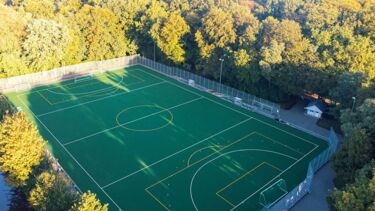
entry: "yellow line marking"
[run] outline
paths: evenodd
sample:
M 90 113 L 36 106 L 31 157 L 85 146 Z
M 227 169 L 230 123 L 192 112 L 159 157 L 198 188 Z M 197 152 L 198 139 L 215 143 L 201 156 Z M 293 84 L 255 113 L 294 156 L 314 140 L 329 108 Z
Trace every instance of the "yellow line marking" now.
M 236 206 L 224 197 L 217 193 L 216 194 L 216 195 L 227 203 L 233 207 L 234 207 Z
M 146 188 L 145 190 L 147 190 L 153 187 L 170 178 L 190 168 L 196 164 L 210 157 L 215 154 L 217 154 L 221 151 L 231 146 L 244 140 L 254 134 L 256 132 L 252 132 L 238 139 L 234 142 L 210 154 L 197 161 L 196 161 L 190 165 L 187 166 L 177 171 L 162 179 Z M 164 208 L 166 207 L 165 205 L 160 202 L 161 201 L 157 199 L 158 202 L 162 204 Z M 157 197 L 153 195 L 153 198 L 157 198 Z
M 284 171 L 279 168 L 267 162 L 265 162 L 267 165 L 281 172 Z
M 228 184 L 222 188 L 218 191 L 217 190 L 216 194 L 219 194 L 226 189 L 236 183 L 243 178 L 250 174 L 257 169 L 263 165 L 267 163 L 263 162 L 259 164 L 258 165 L 247 172 L 233 181 Z
M 169 211 L 170 209 L 167 207 L 154 195 L 146 188 L 145 191 L 153 198 L 163 207 L 167 210 Z
M 277 170 L 280 172 L 282 172 L 282 170 L 267 162 L 263 162 L 258 165 L 244 174 L 233 181 L 222 188 L 218 191 L 216 193 L 217 197 L 218 196 L 233 207 L 235 207 L 235 205 L 227 199 L 221 195 L 221 191 L 222 193 L 223 191 L 239 181 L 239 180 L 243 179 L 243 178 L 257 170 L 258 168 L 264 165 L 268 165 L 268 166 Z

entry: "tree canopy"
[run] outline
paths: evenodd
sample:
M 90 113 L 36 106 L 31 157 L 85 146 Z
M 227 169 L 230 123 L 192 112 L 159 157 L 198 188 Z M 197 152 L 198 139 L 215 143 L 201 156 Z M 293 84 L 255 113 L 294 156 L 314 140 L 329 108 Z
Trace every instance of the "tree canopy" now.
M 39 165 L 44 155 L 44 151 L 45 141 L 42 139 L 34 125 L 28 120 L 25 114 L 18 112 L 18 113 L 6 115 L 0 125 L 0 170 L 8 175 L 7 179 L 12 184 L 19 187 L 24 186 L 29 177 L 30 174 L 35 166 Z

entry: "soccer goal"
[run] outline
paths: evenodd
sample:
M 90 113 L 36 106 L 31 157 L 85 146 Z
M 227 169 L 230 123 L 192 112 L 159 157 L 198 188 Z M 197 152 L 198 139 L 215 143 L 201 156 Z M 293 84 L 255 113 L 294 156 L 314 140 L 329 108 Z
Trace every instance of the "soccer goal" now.
M 260 192 L 259 202 L 264 208 L 269 209 L 272 205 L 278 201 L 288 193 L 286 182 L 284 179 L 280 179 L 274 183 L 267 188 Z
M 94 75 L 93 73 L 86 73 L 79 75 L 80 76 L 74 78 L 74 82 L 77 83 L 85 81 L 88 81 L 93 79 Z

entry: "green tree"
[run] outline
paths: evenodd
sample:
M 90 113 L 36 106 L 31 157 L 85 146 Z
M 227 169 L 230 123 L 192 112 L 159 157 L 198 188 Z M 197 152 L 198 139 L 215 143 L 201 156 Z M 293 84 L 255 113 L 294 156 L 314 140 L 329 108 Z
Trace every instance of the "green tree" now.
M 30 175 L 30 174 L 35 166 L 39 165 L 44 155 L 44 150 L 45 142 L 41 137 L 36 129 L 23 113 L 19 112 L 12 115 L 6 115 L 0 125 L 0 170 L 6 173 L 8 181 L 12 184 L 18 187 L 24 186 Z
M 374 146 L 375 142 L 367 133 L 365 129 L 359 129 L 354 131 L 347 137 L 346 137 L 341 148 L 333 157 L 333 168 L 336 173 L 335 183 L 336 187 L 342 187 L 346 184 L 354 182 L 356 171 L 360 169 L 374 158 L 375 148 Z
M 102 205 L 98 199 L 95 197 L 97 196 L 89 191 L 88 192 L 83 194 L 81 197 L 80 201 L 77 203 L 75 203 L 71 210 L 72 211 L 107 211 L 108 209 L 108 204 Z
M 370 210 L 375 210 L 375 162 L 373 161 L 367 165 L 357 172 L 354 183 L 349 184 L 341 190 L 337 189 L 331 194 L 330 198 L 332 210 L 343 211 L 357 210 L 361 211 Z
M 28 22 L 26 29 L 27 34 L 22 44 L 23 54 L 28 63 L 29 66 L 32 70 L 37 71 L 48 70 L 60 66 L 61 62 L 65 55 L 66 45 L 70 42 L 70 37 L 68 31 L 66 27 L 60 24 L 55 21 L 42 19 L 33 19 Z
M 359 129 L 365 128 L 369 134 L 370 136 L 375 137 L 375 99 L 371 98 L 369 98 L 364 101 L 361 105 L 356 108 L 355 112 L 353 112 L 349 109 L 346 110 L 342 112 L 340 119 L 342 123 L 341 127 L 344 133 L 348 135 L 353 133 L 354 130 Z
M 348 72 L 343 74 L 339 77 L 339 78 L 337 82 L 337 86 L 333 89 L 330 91 L 330 95 L 331 99 L 335 101 L 339 105 L 336 105 L 337 109 L 341 109 L 350 108 L 352 104 L 352 97 L 356 96 L 358 91 L 362 86 L 362 85 L 365 81 L 366 78 L 363 73 L 352 73 Z

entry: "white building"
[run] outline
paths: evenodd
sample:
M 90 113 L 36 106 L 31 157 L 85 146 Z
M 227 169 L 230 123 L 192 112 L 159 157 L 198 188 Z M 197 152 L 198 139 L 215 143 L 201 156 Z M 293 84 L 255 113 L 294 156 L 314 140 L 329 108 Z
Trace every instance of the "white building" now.
M 321 118 L 322 116 L 322 115 L 326 109 L 326 107 L 322 100 L 311 101 L 304 109 L 305 109 L 305 114 L 312 117 L 317 118 Z

